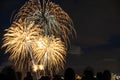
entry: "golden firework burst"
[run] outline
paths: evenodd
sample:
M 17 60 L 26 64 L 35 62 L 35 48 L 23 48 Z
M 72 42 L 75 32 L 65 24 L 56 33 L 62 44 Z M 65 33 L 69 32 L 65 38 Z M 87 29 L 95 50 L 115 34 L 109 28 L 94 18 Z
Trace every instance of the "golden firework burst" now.
M 74 28 L 73 23 L 71 19 L 67 13 L 58 5 L 54 3 L 49 1 L 49 0 L 47 2 L 44 0 L 43 0 L 43 4 L 42 2 L 41 4 L 39 0 L 30 0 L 24 4 L 20 9 L 19 11 L 14 18 L 15 22 L 16 21 L 20 18 L 24 21 L 26 18 L 27 20 L 27 22 L 34 21 L 36 25 L 37 25 L 43 30 L 42 34 L 43 32 L 43 35 L 50 35 L 48 36 L 54 35 L 58 37 L 63 38 L 61 39 L 65 42 L 66 46 L 68 42 L 69 43 L 70 39 L 69 41 L 69 38 L 71 35 L 73 36 L 76 35 L 76 32 Z
M 22 71 L 24 70 L 29 71 L 31 66 L 36 65 L 44 65 L 44 69 L 46 69 L 49 71 L 44 71 L 45 74 L 49 72 L 52 76 L 54 70 L 56 73 L 62 69 L 63 69 L 65 60 L 66 53 L 66 49 L 64 45 L 64 41 L 63 43 L 60 38 L 55 38 L 55 36 L 44 36 L 40 35 L 41 29 L 34 25 L 34 22 L 32 22 L 29 24 L 27 25 L 24 21 L 24 24 L 20 22 L 22 21 L 20 19 L 19 22 L 20 23 L 14 22 L 13 23 L 9 29 L 6 29 L 7 33 L 5 35 L 4 33 L 4 38 L 3 47 L 6 47 L 6 53 L 10 53 L 10 60 L 13 61 L 14 65 L 17 70 Z M 34 60 L 34 62 L 31 61 Z M 55 70 L 53 69 L 56 68 Z
M 5 30 L 7 31 L 5 35 L 4 33 L 4 37 L 3 46 L 1 47 L 6 47 L 6 53 L 10 53 L 10 61 L 11 59 L 14 63 L 14 64 L 18 70 L 27 70 L 28 66 L 27 66 L 31 59 L 29 59 L 30 55 L 29 54 L 30 51 L 33 51 L 29 49 L 31 49 L 31 45 L 33 45 L 35 40 L 36 38 L 37 40 L 37 38 L 39 34 L 37 34 L 41 31 L 40 30 L 39 28 L 34 26 L 34 22 L 31 22 L 31 23 L 27 25 L 19 20 L 20 23 L 16 22 L 13 22 L 13 23 L 10 28 Z
M 44 65 L 44 69 L 48 70 L 44 73 L 46 74 L 51 74 L 59 72 L 60 70 L 64 68 L 65 59 L 66 55 L 66 49 L 63 42 L 62 42 L 60 38 L 56 38 L 53 36 L 40 36 L 38 41 L 35 42 L 37 42 L 36 47 L 34 44 L 33 51 L 34 49 L 34 54 L 35 62 L 37 62 L 37 64 L 42 65 Z

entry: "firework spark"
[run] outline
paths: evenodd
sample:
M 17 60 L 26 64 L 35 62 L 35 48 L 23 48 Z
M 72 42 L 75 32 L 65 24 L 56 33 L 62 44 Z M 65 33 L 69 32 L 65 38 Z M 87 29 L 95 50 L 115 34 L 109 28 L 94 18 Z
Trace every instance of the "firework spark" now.
M 46 36 L 42 37 L 42 35 L 37 42 L 36 40 L 37 43 L 35 48 L 35 44 L 33 48 L 34 52 L 35 61 L 40 65 L 44 65 L 44 69 L 47 69 L 48 71 L 44 73 L 50 73 L 51 75 L 56 72 L 56 73 L 60 71 L 60 70 L 64 68 L 64 65 L 66 53 L 66 49 L 63 42 L 62 42 L 60 38 L 55 38 L 54 36 L 48 37 L 50 36 Z

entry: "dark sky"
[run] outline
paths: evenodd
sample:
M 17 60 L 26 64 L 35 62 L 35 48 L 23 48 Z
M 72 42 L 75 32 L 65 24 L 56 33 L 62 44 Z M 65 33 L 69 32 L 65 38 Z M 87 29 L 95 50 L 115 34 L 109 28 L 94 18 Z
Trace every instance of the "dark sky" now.
M 119 43 L 120 35 L 119 27 L 120 25 L 120 10 L 119 12 L 120 7 L 119 2 L 115 0 L 80 0 L 51 0 L 54 2 L 60 5 L 70 16 L 73 20 L 75 27 L 75 28 L 77 32 L 77 39 L 74 44 L 77 45 L 78 45 L 84 48 L 94 46 L 104 45 L 109 44 L 116 44 L 116 42 Z M 13 14 L 23 5 L 26 0 L 0 0 L 0 30 L 2 34 L 4 30 L 4 29 L 8 28 L 10 24 L 10 20 Z
M 71 43 L 74 47 L 71 48 L 74 48 L 70 51 L 72 52 L 68 57 L 68 63 L 66 64 L 73 66 L 74 68 L 78 68 L 78 67 L 82 69 L 86 66 L 89 65 L 93 65 L 93 66 L 97 71 L 98 69 L 101 70 L 107 68 L 110 66 L 114 68 L 113 71 L 117 71 L 120 72 L 120 69 L 117 67 L 120 67 L 120 7 L 119 3 L 120 4 L 119 0 L 51 0 L 54 2 L 58 4 L 69 14 L 72 19 L 74 23 L 75 28 L 77 32 L 77 39 L 72 40 Z M 4 29 L 8 28 L 10 24 L 10 19 L 12 15 L 16 11 L 23 5 L 26 0 L 0 0 L 0 43 L 1 45 L 2 40 L 2 36 L 4 32 Z M 3 54 L 3 50 L 1 48 L 0 57 L 3 61 L 4 58 L 2 54 Z M 104 66 L 98 66 L 101 64 L 106 65 Z M 106 63 L 107 61 L 107 65 Z M 81 68 L 80 66 L 81 64 Z

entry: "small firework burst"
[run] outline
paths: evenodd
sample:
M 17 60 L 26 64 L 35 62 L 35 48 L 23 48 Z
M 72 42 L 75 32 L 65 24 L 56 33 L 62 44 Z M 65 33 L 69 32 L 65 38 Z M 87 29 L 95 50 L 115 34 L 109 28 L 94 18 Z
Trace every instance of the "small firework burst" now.
M 35 44 L 33 48 L 34 52 L 34 57 L 36 62 L 40 65 L 44 65 L 44 69 L 48 70 L 47 71 L 46 73 L 45 71 L 45 74 L 50 73 L 52 76 L 53 72 L 53 71 L 57 73 L 58 72 L 65 67 L 64 66 L 64 65 L 66 53 L 66 49 L 63 42 L 62 42 L 60 38 L 56 38 L 53 36 L 44 36 L 43 38 L 41 35 L 38 41 L 36 41 L 37 43 L 35 47 Z
M 26 69 L 27 71 L 28 66 L 27 66 L 30 62 L 29 55 L 30 57 L 29 52 L 30 51 L 32 51 L 30 47 L 34 44 L 34 40 L 37 39 L 38 35 L 38 31 L 39 33 L 40 31 L 38 27 L 32 27 L 34 26 L 34 22 L 29 23 L 31 24 L 25 25 L 25 23 L 21 23 L 13 22 L 13 23 L 9 29 L 6 29 L 7 32 L 4 35 L 3 47 L 6 47 L 6 53 L 10 53 L 11 54 L 10 57 L 10 61 L 11 59 L 14 63 L 14 64 L 18 70 L 21 70 Z

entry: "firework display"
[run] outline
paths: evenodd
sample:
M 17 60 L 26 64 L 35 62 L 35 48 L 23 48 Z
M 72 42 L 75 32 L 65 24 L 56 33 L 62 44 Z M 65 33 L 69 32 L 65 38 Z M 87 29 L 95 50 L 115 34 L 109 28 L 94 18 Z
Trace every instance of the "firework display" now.
M 3 46 L 1 46 L 6 48 L 6 53 L 9 53 L 10 55 L 9 59 L 12 61 L 15 67 L 18 71 L 30 71 L 32 67 L 33 69 L 33 71 L 43 70 L 45 74 L 50 73 L 48 74 L 53 75 L 53 72 L 56 73 L 60 71 L 60 70 L 64 68 L 65 58 L 67 49 L 66 51 L 67 44 L 69 43 L 69 36 L 73 36 L 76 34 L 75 30 L 73 26 L 73 23 L 71 19 L 65 11 L 58 5 L 52 2 L 43 0 L 41 3 L 39 0 L 29 0 L 23 5 L 15 16 L 14 15 L 13 21 L 11 25 L 7 30 L 6 28 L 6 32 L 4 35 L 3 42 Z

